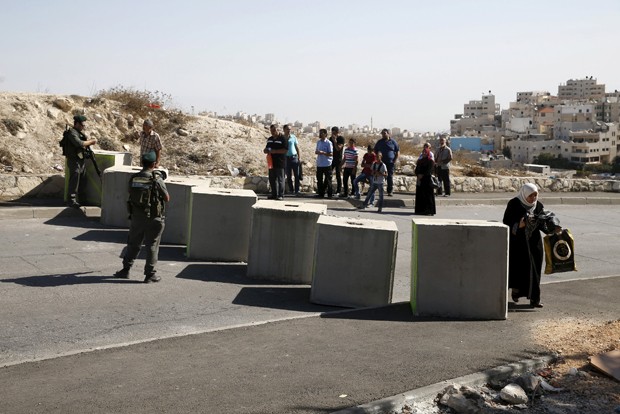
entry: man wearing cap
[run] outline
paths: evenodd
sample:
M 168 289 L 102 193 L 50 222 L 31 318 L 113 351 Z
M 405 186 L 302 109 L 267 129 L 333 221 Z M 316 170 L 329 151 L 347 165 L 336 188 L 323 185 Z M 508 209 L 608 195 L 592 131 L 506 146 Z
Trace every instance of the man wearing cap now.
M 160 166 L 160 161 L 162 146 L 160 137 L 158 133 L 154 131 L 154 122 L 150 119 L 146 119 L 143 124 L 143 130 L 138 134 L 140 145 L 140 154 L 142 155 L 148 153 L 152 151 L 156 154 L 156 159 L 154 167 L 156 168 Z
M 123 259 L 123 268 L 115 273 L 114 277 L 128 279 L 130 270 L 143 244 L 146 248 L 146 261 L 144 269 L 145 283 L 159 282 L 162 278 L 157 276 L 155 267 L 157 263 L 160 240 L 165 226 L 165 206 L 170 197 L 160 172 L 154 170 L 156 159 L 156 153 L 151 151 L 141 156 L 142 170 L 131 177 L 129 183 L 129 199 L 127 203 L 131 222 L 129 232 L 127 245 Z
M 78 199 L 78 195 L 80 194 L 81 186 L 84 182 L 85 168 L 85 150 L 89 147 L 97 143 L 96 139 L 88 139 L 84 133 L 85 126 L 84 123 L 88 119 L 83 115 L 77 115 L 73 117 L 74 122 L 73 127 L 70 127 L 63 138 L 64 144 L 63 148 L 66 158 L 67 168 L 69 176 L 68 191 L 69 198 L 68 203 L 69 207 L 79 208 L 80 206 Z

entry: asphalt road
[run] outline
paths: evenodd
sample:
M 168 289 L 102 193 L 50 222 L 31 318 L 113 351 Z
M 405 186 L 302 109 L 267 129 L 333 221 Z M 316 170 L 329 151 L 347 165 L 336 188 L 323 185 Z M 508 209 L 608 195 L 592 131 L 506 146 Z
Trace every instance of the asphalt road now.
M 138 261 L 132 280 L 116 280 L 110 276 L 120 267 L 119 255 L 126 239 L 127 230 L 106 228 L 93 219 L 74 217 L 47 219 L 3 219 L 0 258 L 0 286 L 2 309 L 0 324 L 0 380 L 0 412 L 328 412 L 536 354 L 539 350 L 529 344 L 532 327 L 540 319 L 577 316 L 608 320 L 620 315 L 618 301 L 620 205 L 553 205 L 553 210 L 575 237 L 578 272 L 544 276 L 543 299 L 548 306 L 538 313 L 515 307 L 506 322 L 423 321 L 413 317 L 407 306 L 399 304 L 379 310 L 338 313 L 340 309 L 309 304 L 308 286 L 268 285 L 245 278 L 245 265 L 185 261 L 181 246 L 163 246 L 160 256 L 161 284 L 143 285 Z M 401 302 L 409 299 L 409 277 L 412 210 L 388 208 L 380 218 L 397 222 L 399 237 L 393 302 Z M 503 205 L 441 206 L 436 218 L 502 220 Z M 344 204 L 330 209 L 330 214 L 379 218 L 372 210 L 357 211 Z M 599 279 L 550 284 L 571 279 Z

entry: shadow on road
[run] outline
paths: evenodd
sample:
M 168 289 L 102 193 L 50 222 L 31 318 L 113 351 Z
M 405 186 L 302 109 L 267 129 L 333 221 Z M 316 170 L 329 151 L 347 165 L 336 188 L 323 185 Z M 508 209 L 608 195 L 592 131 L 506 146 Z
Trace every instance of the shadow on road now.
M 93 272 L 83 272 L 81 273 L 55 274 L 49 275 L 33 276 L 0 280 L 3 283 L 14 283 L 30 287 L 56 287 L 69 285 L 86 284 L 113 283 L 124 283 L 126 284 L 141 283 L 143 282 L 135 280 L 118 279 L 111 276 L 83 276 Z
M 265 281 L 248 278 L 246 275 L 247 271 L 247 265 L 238 263 L 206 263 L 202 264 L 191 264 L 185 267 L 182 272 L 175 276 L 178 278 L 210 282 L 226 283 L 244 285 L 266 285 Z
M 242 288 L 232 303 L 239 305 L 266 308 L 289 310 L 307 312 L 327 312 L 339 309 L 341 308 L 312 304 L 309 300 L 310 296 L 310 287 L 303 286 L 297 287 L 246 287 Z

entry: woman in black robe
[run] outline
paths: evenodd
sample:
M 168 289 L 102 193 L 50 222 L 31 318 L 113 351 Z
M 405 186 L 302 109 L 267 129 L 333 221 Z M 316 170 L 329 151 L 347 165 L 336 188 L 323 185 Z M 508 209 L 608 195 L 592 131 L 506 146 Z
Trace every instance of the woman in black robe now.
M 546 222 L 541 217 L 544 207 L 542 203 L 537 200 L 538 192 L 536 185 L 528 183 L 522 186 L 517 196 L 508 202 L 502 222 L 509 227 L 509 286 L 513 302 L 517 303 L 520 297 L 528 298 L 532 307 L 544 307 L 540 301 L 540 283 L 544 250 L 541 235 L 541 231 L 548 233 Z
M 414 213 L 417 215 L 436 215 L 435 196 L 435 190 L 432 185 L 431 178 L 434 168 L 434 156 L 430 149 L 431 147 L 428 142 L 424 144 L 423 151 L 419 157 L 414 171 L 417 176 Z

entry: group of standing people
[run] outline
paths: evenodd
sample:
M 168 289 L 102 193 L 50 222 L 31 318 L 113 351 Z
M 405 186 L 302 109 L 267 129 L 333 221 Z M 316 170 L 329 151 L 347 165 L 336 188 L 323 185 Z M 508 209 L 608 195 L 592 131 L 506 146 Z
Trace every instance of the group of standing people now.
M 415 173 L 417 178 L 415 204 L 414 210 L 415 214 L 424 215 L 436 215 L 435 191 L 437 191 L 437 195 L 443 195 L 448 198 L 451 194 L 450 169 L 452 157 L 452 150 L 446 145 L 446 141 L 443 137 L 438 140 L 440 145 L 436 155 L 431 150 L 431 145 L 427 142 L 423 145 L 423 149 L 416 163 Z

